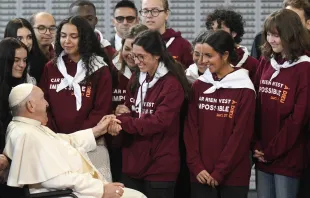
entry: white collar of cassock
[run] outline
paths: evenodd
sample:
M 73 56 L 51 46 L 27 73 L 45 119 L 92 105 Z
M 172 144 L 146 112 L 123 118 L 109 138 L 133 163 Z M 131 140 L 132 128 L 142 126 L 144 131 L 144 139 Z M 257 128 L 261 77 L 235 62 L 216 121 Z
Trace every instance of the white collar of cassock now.
M 255 93 L 255 89 L 253 84 L 249 77 L 248 72 L 246 69 L 239 68 L 238 70 L 228 74 L 225 77 L 219 81 L 215 81 L 212 74 L 209 69 L 206 70 L 204 74 L 199 77 L 198 79 L 203 82 L 212 84 L 213 86 L 212 85 L 211 87 L 202 93 L 206 94 L 212 93 L 214 92 L 218 89 L 223 88 L 233 89 L 240 88 L 245 88 L 252 89 Z
M 198 79 L 199 75 L 198 71 L 198 67 L 196 63 L 192 63 L 194 64 L 190 65 L 188 69 L 186 69 L 186 76 L 188 80 L 191 84 Z
M 72 170 L 72 167 L 68 164 L 66 160 L 58 160 L 68 156 L 63 156 L 59 151 L 59 149 L 64 149 L 59 147 L 46 139 L 42 139 L 43 135 L 42 131 L 46 131 L 51 134 L 53 133 L 46 127 L 42 125 L 39 121 L 23 117 L 13 117 L 13 118 L 8 128 L 8 133 L 6 139 L 6 144 L 4 152 L 12 161 L 10 168 L 9 176 L 7 181 L 8 185 L 16 187 L 23 187 L 23 185 L 40 183 Z M 16 125 L 19 121 L 23 125 Z
M 57 65 L 58 69 L 63 76 L 64 77 L 58 86 L 56 90 L 56 92 L 58 92 L 67 87 L 73 87 L 74 93 L 76 100 L 76 107 L 77 111 L 81 108 L 82 102 L 81 86 L 78 84 L 85 79 L 86 75 L 86 71 L 84 66 L 84 62 L 80 59 L 77 64 L 77 70 L 75 76 L 73 77 L 67 73 L 67 69 L 65 64 L 63 60 L 63 56 L 67 54 L 63 51 L 59 56 L 57 59 Z M 90 75 L 99 69 L 104 66 L 108 66 L 104 61 L 103 57 L 93 55 L 90 59 L 90 65 L 91 63 L 94 67 L 93 69 L 89 75 Z
M 121 69 L 120 54 L 120 52 L 112 61 L 117 70 L 120 71 Z M 132 73 L 128 66 L 126 64 L 125 69 L 123 74 L 126 78 L 130 79 L 132 75 Z
M 13 117 L 12 120 L 15 121 L 21 122 L 32 125 L 36 126 L 40 126 L 41 124 L 41 122 L 40 121 L 28 118 L 19 116 L 15 116 L 17 117 Z
M 141 117 L 142 109 L 143 104 L 146 93 L 148 88 L 152 88 L 160 78 L 164 76 L 168 73 L 168 69 L 166 67 L 163 62 L 160 62 L 155 73 L 153 78 L 151 82 L 144 82 L 146 81 L 147 73 L 145 72 L 140 72 L 139 80 L 140 86 L 138 90 L 138 94 L 137 94 L 135 106 L 137 107 L 138 105 L 139 117 Z
M 306 55 L 302 55 L 304 56 L 300 56 L 298 60 L 292 63 L 289 63 L 289 61 L 286 61 L 282 64 L 278 64 L 276 60 L 275 60 L 273 56 L 270 60 L 271 65 L 274 69 L 275 71 L 271 77 L 270 80 L 271 81 L 276 77 L 279 75 L 281 69 L 284 68 L 288 68 L 294 66 L 299 63 L 304 62 L 310 62 L 310 58 Z

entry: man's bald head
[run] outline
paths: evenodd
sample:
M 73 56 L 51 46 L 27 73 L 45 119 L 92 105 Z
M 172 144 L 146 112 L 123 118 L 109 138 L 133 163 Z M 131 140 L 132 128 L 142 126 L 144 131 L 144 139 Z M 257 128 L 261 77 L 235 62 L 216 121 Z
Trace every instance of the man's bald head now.
M 38 43 L 41 49 L 45 47 L 47 47 L 48 48 L 54 40 L 56 31 L 56 22 L 54 17 L 50 13 L 44 12 L 39 12 L 34 14 L 33 14 L 30 19 L 30 23 L 31 23 L 34 29 L 35 34 L 38 41 Z
M 51 14 L 47 12 L 39 12 L 34 14 L 33 14 L 30 19 L 30 22 L 32 26 L 34 26 L 36 18 L 46 17 L 47 18 L 50 20 L 52 20 L 55 24 L 56 22 L 56 21 L 52 14 Z

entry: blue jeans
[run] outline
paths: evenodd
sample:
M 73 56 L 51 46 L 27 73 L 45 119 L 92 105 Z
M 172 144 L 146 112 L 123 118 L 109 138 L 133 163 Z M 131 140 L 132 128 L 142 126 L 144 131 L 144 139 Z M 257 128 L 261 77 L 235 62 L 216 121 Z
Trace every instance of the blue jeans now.
M 268 173 L 261 171 L 257 170 L 257 190 L 258 198 L 296 198 L 298 191 L 299 183 L 299 179 L 286 176 Z

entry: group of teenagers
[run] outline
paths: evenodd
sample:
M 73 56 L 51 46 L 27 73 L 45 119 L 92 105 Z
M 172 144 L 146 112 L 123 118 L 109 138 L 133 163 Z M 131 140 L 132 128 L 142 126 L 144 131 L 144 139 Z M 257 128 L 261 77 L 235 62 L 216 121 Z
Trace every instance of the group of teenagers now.
M 310 122 L 310 34 L 310 2 L 305 0 L 285 0 L 282 8 L 272 13 L 265 19 L 260 37 L 253 46 L 252 50 L 260 51 L 260 57 L 251 56 L 246 47 L 240 45 L 245 32 L 243 16 L 231 9 L 219 8 L 208 14 L 206 20 L 206 28 L 190 44 L 181 34 L 166 26 L 170 12 L 168 0 L 143 0 L 139 12 L 132 1 L 120 0 L 114 8 L 114 25 L 121 30 L 109 43 L 95 27 L 98 20 L 94 4 L 85 0 L 74 2 L 69 9 L 70 16 L 59 24 L 46 27 L 47 22 L 35 26 L 37 16 L 41 15 L 54 20 L 48 13 L 37 13 L 28 21 L 22 18 L 12 19 L 7 25 L 4 38 L 0 43 L 0 121 L 1 137 L 0 174 L 4 177 L 12 162 L 5 152 L 5 136 L 7 128 L 12 119 L 9 102 L 10 91 L 16 86 L 25 83 L 32 83 L 42 90 L 48 105 L 46 126 L 54 132 L 68 134 L 96 126 L 104 116 L 109 115 L 118 121 L 111 121 L 105 135 L 96 138 L 97 149 L 88 153 L 89 158 L 107 182 L 122 182 L 124 186 L 142 192 L 147 198 L 167 198 L 180 197 L 203 198 L 244 198 L 248 197 L 251 168 L 255 163 L 258 198 L 284 198 L 309 197 L 307 183 L 310 178 L 307 168 L 310 160 L 309 126 Z M 4 184 L 0 186 L 0 198 L 5 192 L 17 194 L 21 192 Z M 116 192 L 111 198 L 122 196 Z

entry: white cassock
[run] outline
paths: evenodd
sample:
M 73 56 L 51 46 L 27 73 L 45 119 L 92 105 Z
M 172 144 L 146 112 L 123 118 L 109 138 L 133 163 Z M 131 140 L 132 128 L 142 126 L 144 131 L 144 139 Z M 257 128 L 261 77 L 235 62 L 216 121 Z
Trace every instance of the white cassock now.
M 86 153 L 96 148 L 96 142 L 91 128 L 70 134 L 56 134 L 48 128 L 42 125 L 39 121 L 23 117 L 14 117 L 7 129 L 6 145 L 4 151 L 5 155 L 12 160 L 7 183 L 9 186 L 20 187 L 24 185 L 28 185 L 30 189 L 31 193 L 38 192 L 43 192 L 48 190 L 63 189 L 70 188 L 78 197 L 85 198 L 101 198 L 104 191 L 103 186 L 107 183 L 90 161 Z M 146 198 L 143 194 L 132 189 L 124 188 L 123 198 Z

